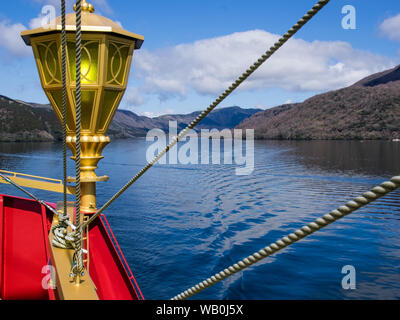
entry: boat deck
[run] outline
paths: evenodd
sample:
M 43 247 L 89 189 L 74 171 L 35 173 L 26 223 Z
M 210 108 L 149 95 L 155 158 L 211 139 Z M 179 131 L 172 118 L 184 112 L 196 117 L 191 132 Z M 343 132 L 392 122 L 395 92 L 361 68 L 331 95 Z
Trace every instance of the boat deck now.
M 50 256 L 49 233 L 52 221 L 52 213 L 43 206 L 32 200 L 0 194 L 0 299 L 9 300 L 31 299 L 40 300 L 48 300 L 57 299 L 57 290 L 48 289 L 47 285 L 50 278 L 51 262 Z M 100 216 L 90 225 L 89 234 L 89 262 L 89 273 L 96 287 L 99 300 L 141 300 L 143 296 L 115 238 L 105 216 Z

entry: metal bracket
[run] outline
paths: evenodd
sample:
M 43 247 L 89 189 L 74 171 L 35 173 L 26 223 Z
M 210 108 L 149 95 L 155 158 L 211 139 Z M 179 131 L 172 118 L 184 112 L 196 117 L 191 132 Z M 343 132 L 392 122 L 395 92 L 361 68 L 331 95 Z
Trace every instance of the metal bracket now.
M 44 190 L 52 192 L 63 193 L 64 186 L 61 180 L 43 177 L 25 174 L 0 170 L 0 174 L 1 173 L 14 182 L 20 186 L 25 187 L 36 189 Z M 75 187 L 67 185 L 67 194 L 71 195 L 75 195 Z M 0 177 L 0 183 L 8 184 L 9 183 Z

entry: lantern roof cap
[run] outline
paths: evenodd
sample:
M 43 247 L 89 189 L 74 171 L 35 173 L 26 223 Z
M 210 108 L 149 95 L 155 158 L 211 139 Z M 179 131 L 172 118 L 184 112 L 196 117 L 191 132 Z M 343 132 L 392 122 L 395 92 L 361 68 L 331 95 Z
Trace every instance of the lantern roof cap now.
M 105 33 L 109 33 L 136 40 L 135 43 L 135 49 L 140 49 L 141 46 L 144 40 L 143 36 L 130 32 L 122 28 L 121 25 L 101 15 L 94 14 L 94 9 L 92 5 L 89 5 L 84 0 L 84 4 L 89 6 L 85 9 L 82 5 L 82 16 L 81 14 L 82 21 L 81 28 L 82 32 Z M 30 38 L 33 37 L 57 32 L 61 32 L 62 28 L 61 17 L 57 17 L 48 24 L 38 28 L 22 31 L 21 35 L 26 44 L 29 45 L 31 44 Z M 76 32 L 76 13 L 71 13 L 66 16 L 66 32 Z
M 81 5 L 81 9 L 84 13 L 84 11 L 89 11 L 87 12 L 93 13 L 95 10 L 94 6 L 91 4 L 87 3 L 87 1 L 86 0 L 82 0 Z M 75 13 L 77 11 L 77 7 L 75 3 L 74 5 L 74 9 Z

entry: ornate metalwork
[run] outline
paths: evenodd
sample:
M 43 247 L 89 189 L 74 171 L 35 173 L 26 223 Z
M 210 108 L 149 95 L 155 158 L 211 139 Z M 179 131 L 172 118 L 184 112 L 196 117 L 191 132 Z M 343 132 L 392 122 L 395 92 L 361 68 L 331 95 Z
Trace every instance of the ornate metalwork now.
M 42 70 L 44 79 L 46 84 L 50 85 L 55 84 L 61 84 L 60 77 L 57 77 L 57 73 L 60 75 L 58 59 L 57 45 L 56 41 L 51 41 L 49 42 L 37 43 L 39 54 L 41 56 Z
M 127 54 L 121 53 L 122 49 L 129 51 L 129 45 L 125 44 L 121 44 L 114 42 L 109 42 L 109 53 L 112 46 L 115 50 L 111 57 L 111 60 L 109 55 L 109 67 L 107 79 L 112 78 L 105 83 L 109 84 L 116 84 L 122 86 L 125 80 L 125 72 L 126 66 Z M 119 78 L 123 78 L 120 82 Z M 116 59 L 118 62 L 116 65 Z
M 82 84 L 94 84 L 98 83 L 99 53 L 100 41 L 92 40 L 82 41 L 82 50 L 81 73 L 81 78 Z M 71 80 L 71 84 L 75 84 L 76 80 L 75 65 L 75 43 L 70 41 L 69 41 L 67 45 L 68 47 L 69 65 Z
M 81 207 L 84 212 L 96 212 L 96 200 L 95 183 L 107 179 L 103 177 L 98 177 L 95 172 L 103 149 L 110 140 L 105 135 L 125 91 L 134 49 L 139 49 L 144 37 L 128 32 L 110 20 L 95 14 L 93 6 L 82 0 L 81 7 L 82 12 L 81 21 L 81 65 L 80 69 L 81 87 L 81 112 L 77 114 L 75 94 L 78 86 L 76 80 L 77 72 L 76 49 L 75 45 L 76 17 L 73 13 L 65 17 L 66 22 L 67 68 L 66 82 L 67 132 L 67 144 L 73 153 L 73 159 L 77 159 L 77 131 L 76 125 L 81 119 L 81 138 L 78 142 L 82 147 L 80 158 L 82 197 Z M 62 108 L 62 92 L 63 88 L 61 78 L 62 51 L 61 46 L 61 18 L 57 18 L 50 28 L 40 28 L 21 32 L 25 42 L 33 47 L 43 88 L 61 122 L 63 121 Z

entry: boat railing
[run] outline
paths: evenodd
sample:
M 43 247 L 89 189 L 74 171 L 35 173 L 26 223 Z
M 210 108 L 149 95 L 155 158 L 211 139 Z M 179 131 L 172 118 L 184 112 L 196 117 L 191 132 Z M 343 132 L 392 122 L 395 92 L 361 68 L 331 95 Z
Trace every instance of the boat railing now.
M 106 228 L 107 233 L 112 236 L 110 238 L 113 243 L 114 247 L 118 248 L 117 249 L 117 253 L 122 263 L 122 265 L 130 280 L 137 296 L 140 300 L 144 300 L 144 299 L 143 295 L 130 267 L 129 266 L 115 236 L 113 232 L 105 215 L 103 213 L 99 216 L 101 220 Z

